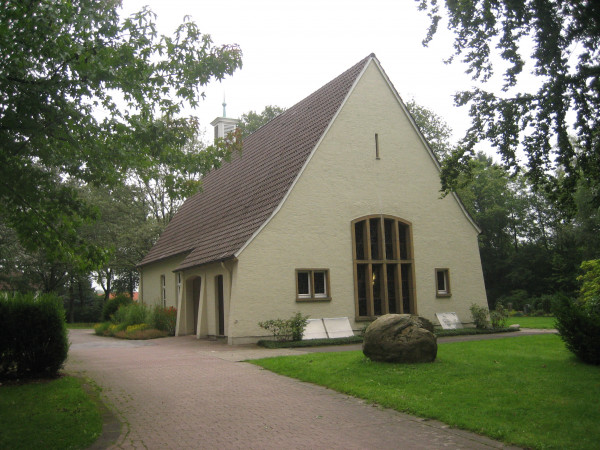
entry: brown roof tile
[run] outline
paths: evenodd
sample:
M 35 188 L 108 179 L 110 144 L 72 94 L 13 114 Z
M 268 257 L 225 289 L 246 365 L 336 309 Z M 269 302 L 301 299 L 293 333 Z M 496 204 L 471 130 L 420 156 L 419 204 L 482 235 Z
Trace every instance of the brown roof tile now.
M 186 200 L 164 231 L 155 245 L 141 262 L 140 267 L 176 255 L 188 253 L 178 270 L 231 258 L 250 238 L 271 215 L 283 199 L 303 165 L 336 114 L 353 85 L 368 62 L 375 55 L 370 55 L 330 82 L 271 121 L 244 140 L 242 154 L 234 156 L 230 162 L 206 175 L 203 180 L 203 190 Z

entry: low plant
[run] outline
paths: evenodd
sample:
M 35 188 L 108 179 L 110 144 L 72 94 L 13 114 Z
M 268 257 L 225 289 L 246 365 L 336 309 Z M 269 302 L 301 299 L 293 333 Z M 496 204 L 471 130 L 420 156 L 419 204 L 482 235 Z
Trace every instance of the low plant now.
M 168 335 L 175 336 L 175 331 L 177 315 L 177 309 L 173 307 L 164 308 L 159 305 L 155 305 L 150 312 L 150 316 L 149 320 L 151 327 L 161 331 L 165 331 Z
M 123 324 L 127 326 L 135 325 L 147 322 L 147 318 L 149 314 L 146 305 L 138 303 L 132 303 L 130 304 L 121 306 L 115 313 L 111 321 L 117 324 Z
M 298 341 L 302 340 L 303 335 L 309 316 L 302 315 L 300 312 L 296 312 L 291 318 L 286 320 L 282 319 L 273 319 L 257 323 L 260 327 L 272 333 L 276 340 L 281 342 L 290 340 L 294 341 Z
M 501 303 L 498 303 L 495 310 L 490 311 L 490 318 L 491 324 L 493 329 L 500 328 L 505 328 L 507 322 L 508 316 L 508 312 Z
M 489 328 L 488 315 L 488 309 L 473 303 L 470 308 L 471 313 L 473 322 L 478 329 L 484 329 Z

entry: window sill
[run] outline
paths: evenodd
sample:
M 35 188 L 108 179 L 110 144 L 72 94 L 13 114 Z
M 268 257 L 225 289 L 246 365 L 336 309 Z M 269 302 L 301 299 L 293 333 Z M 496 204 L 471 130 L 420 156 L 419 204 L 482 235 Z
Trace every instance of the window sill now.
M 331 297 L 316 297 L 312 298 L 308 297 L 304 297 L 302 298 L 296 298 L 296 302 L 322 302 L 331 301 Z
M 436 293 L 436 297 L 439 298 L 448 298 L 452 296 L 452 294 L 450 293 Z

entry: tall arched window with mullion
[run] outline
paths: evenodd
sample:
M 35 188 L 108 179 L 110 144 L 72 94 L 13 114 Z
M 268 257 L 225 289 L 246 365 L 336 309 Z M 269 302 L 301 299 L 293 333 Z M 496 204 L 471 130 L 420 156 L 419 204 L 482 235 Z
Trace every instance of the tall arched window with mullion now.
M 413 277 L 413 266 L 410 223 L 396 217 L 380 215 L 360 218 L 352 222 L 352 232 L 355 282 L 355 303 L 357 320 L 368 320 L 387 313 L 415 313 Z

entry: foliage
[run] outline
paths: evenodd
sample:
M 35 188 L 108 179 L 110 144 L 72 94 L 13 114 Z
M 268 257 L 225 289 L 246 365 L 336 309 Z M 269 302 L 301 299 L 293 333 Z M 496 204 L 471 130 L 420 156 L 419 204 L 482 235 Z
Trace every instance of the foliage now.
M 589 364 L 600 365 L 600 311 L 589 310 L 585 305 L 577 301 L 571 301 L 566 298 L 564 298 L 555 304 L 554 311 L 556 318 L 556 327 L 568 350 L 574 354 L 582 361 Z
M 119 18 L 120 1 L 77 0 L 66 2 L 7 0 L 0 9 L 0 167 L 0 213 L 8 226 L 16 230 L 20 241 L 27 250 L 44 248 L 50 260 L 72 261 L 82 268 L 90 268 L 106 257 L 103 249 L 89 243 L 77 232 L 81 226 L 97 218 L 97 212 L 78 196 L 76 187 L 81 184 L 112 186 L 122 182 L 133 173 L 142 173 L 160 163 L 177 165 L 181 150 L 197 133 L 198 120 L 179 116 L 185 106 L 196 107 L 203 96 L 202 87 L 214 79 L 220 80 L 241 66 L 241 50 L 235 45 L 214 46 L 209 35 L 202 34 L 194 23 L 186 19 L 172 37 L 157 35 L 153 12 L 145 9 L 127 18 Z M 228 154 L 226 146 L 215 145 L 217 155 Z
M 508 312 L 501 304 L 497 304 L 495 310 L 490 311 L 490 318 L 491 324 L 493 329 L 501 328 L 505 328 L 508 317 Z
M 150 339 L 162 337 L 175 334 L 175 329 L 177 313 L 177 309 L 172 307 L 166 308 L 158 305 L 148 308 L 145 304 L 141 304 L 128 302 L 120 306 L 112 316 L 111 321 L 95 324 L 94 329 L 95 334 L 101 336 L 112 336 L 125 339 Z
M 418 104 L 413 100 L 406 102 L 406 106 L 435 155 L 439 161 L 443 161 L 452 151 L 454 147 L 450 142 L 452 131 L 448 124 L 439 116 L 431 110 Z
M 478 329 L 485 329 L 489 328 L 488 315 L 488 309 L 473 303 L 470 307 L 470 310 L 472 317 L 473 322 Z
M 600 128 L 600 54 L 597 50 L 600 44 L 600 30 L 597 19 L 600 15 L 600 2 L 575 0 L 538 2 L 534 0 L 490 2 L 483 0 L 445 2 L 449 29 L 455 32 L 454 56 L 461 56 L 473 78 L 484 83 L 491 80 L 500 59 L 505 63 L 503 93 L 499 95 L 479 87 L 456 94 L 456 105 L 468 105 L 472 124 L 464 140 L 464 147 L 456 151 L 445 167 L 442 179 L 444 189 L 454 187 L 456 172 L 466 168 L 473 148 L 477 143 L 486 139 L 498 150 L 507 166 L 514 167 L 518 164 L 517 150 L 525 152 L 528 177 L 536 187 L 541 188 L 567 212 L 574 213 L 574 195 L 578 180 L 584 180 L 595 189 L 594 200 L 597 207 L 600 203 L 600 140 L 596 131 Z M 431 23 L 424 45 L 432 40 L 441 19 L 438 0 L 418 0 L 419 8 L 428 12 Z M 518 79 L 522 73 L 534 74 L 538 92 L 519 92 Z M 529 57 L 535 67 L 529 68 L 525 62 Z M 531 55 L 525 54 L 531 47 Z
M 360 351 L 311 353 L 297 356 L 261 359 L 251 362 L 280 374 L 293 377 L 363 399 L 369 404 L 375 404 L 409 414 L 441 421 L 452 427 L 470 430 L 524 448 L 564 448 L 595 449 L 600 438 L 600 430 L 597 426 L 600 414 L 596 399 L 600 397 L 599 368 L 576 362 L 555 335 L 542 335 L 505 339 L 439 344 L 436 363 L 426 365 L 377 363 L 369 361 Z
M 256 113 L 254 110 L 244 114 L 240 117 L 238 126 L 241 132 L 242 139 L 244 138 L 257 130 L 285 111 L 285 108 L 269 105 L 265 107 L 262 113 Z
M 104 321 L 110 320 L 121 306 L 132 304 L 133 300 L 129 296 L 124 294 L 120 294 L 108 300 L 104 305 L 102 315 Z
M 134 325 L 142 324 L 148 322 L 149 314 L 148 308 L 144 304 L 132 302 L 132 303 L 121 305 L 117 310 L 113 316 L 112 321 L 114 324 L 118 324 L 125 328 Z
M 309 316 L 303 316 L 300 312 L 296 312 L 291 318 L 286 320 L 282 319 L 273 319 L 258 323 L 258 325 L 262 328 L 272 333 L 277 341 L 298 341 L 302 340 L 303 333 L 308 320 Z
M 164 308 L 159 305 L 155 305 L 152 309 L 150 313 L 150 323 L 152 327 L 158 330 L 166 332 L 168 335 L 175 336 L 175 331 L 177 316 L 177 309 L 173 307 Z
M 583 274 L 576 279 L 581 283 L 580 296 L 581 301 L 590 309 L 596 308 L 600 314 L 600 259 L 583 261 L 580 267 L 583 272 Z
M 89 395 L 89 388 L 83 389 L 84 380 L 66 376 L 55 380 L 0 386 L 0 421 L 2 428 L 0 435 L 0 449 L 25 450 L 43 448 L 49 450 L 78 449 L 89 448 L 100 435 L 102 431 L 103 421 L 96 392 Z
M 0 377 L 52 377 L 57 375 L 67 357 L 69 345 L 64 312 L 61 299 L 51 294 L 44 294 L 36 297 L 32 294 L 17 294 L 13 296 L 0 295 Z

